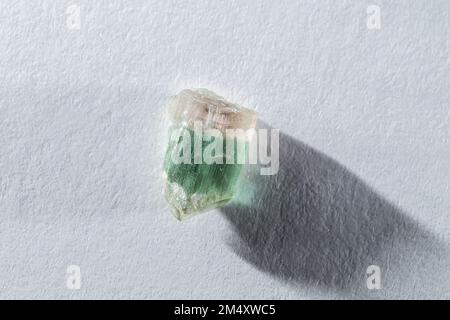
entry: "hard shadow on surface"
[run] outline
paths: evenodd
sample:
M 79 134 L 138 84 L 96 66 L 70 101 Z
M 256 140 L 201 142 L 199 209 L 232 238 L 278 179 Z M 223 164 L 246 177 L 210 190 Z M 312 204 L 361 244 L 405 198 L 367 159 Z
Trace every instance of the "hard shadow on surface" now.
M 424 230 L 392 204 L 380 195 L 354 174 L 334 160 L 318 151 L 280 132 L 280 170 L 276 176 L 261 176 L 256 166 L 248 166 L 241 180 L 236 201 L 221 210 L 234 228 L 231 244 L 238 254 L 261 270 L 288 281 L 334 288 L 340 290 L 349 290 L 356 287 L 365 287 L 366 271 L 368 266 L 373 264 L 385 267 L 397 258 L 393 248 L 417 246 L 431 248 L 439 242 L 428 232 Z M 254 194 L 249 204 L 243 204 L 245 196 L 249 189 Z

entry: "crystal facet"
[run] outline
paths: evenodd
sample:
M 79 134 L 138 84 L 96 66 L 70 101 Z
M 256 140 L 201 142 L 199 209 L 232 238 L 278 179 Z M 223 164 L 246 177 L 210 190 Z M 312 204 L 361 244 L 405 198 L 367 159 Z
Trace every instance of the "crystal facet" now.
M 250 140 L 249 129 L 254 129 L 257 118 L 256 112 L 228 102 L 221 97 L 205 89 L 182 90 L 178 95 L 171 98 L 168 106 L 171 125 L 169 132 L 169 143 L 164 162 L 164 195 L 171 206 L 176 217 L 180 220 L 198 213 L 224 205 L 232 199 L 243 164 L 238 158 L 247 153 Z

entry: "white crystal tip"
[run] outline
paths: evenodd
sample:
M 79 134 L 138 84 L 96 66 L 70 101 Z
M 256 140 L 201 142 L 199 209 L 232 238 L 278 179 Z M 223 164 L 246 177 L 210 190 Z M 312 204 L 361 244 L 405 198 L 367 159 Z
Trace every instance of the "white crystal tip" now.
M 254 129 L 258 116 L 256 112 L 252 110 L 227 101 L 224 98 L 209 90 L 201 88 L 202 89 L 185 89 L 178 94 L 172 97 L 169 103 L 169 115 L 172 121 L 176 123 L 181 122 L 187 123 L 191 127 L 195 121 L 201 121 L 205 127 L 218 129 L 223 131 L 227 129 Z

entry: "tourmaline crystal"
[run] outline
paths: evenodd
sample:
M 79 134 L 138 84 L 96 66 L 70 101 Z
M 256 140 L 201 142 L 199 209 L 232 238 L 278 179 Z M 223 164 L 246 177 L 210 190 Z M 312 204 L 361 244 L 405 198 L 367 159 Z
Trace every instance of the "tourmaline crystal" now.
M 248 152 L 248 147 L 251 137 L 248 133 L 255 127 L 257 116 L 256 112 L 233 104 L 212 92 L 205 89 L 196 89 L 192 90 L 184 90 L 170 99 L 168 109 L 171 126 L 169 132 L 169 143 L 164 162 L 164 171 L 163 176 L 165 185 L 164 189 L 165 197 L 171 206 L 176 217 L 180 220 L 207 210 L 222 206 L 232 199 L 243 165 L 238 159 L 243 151 Z M 211 148 L 211 143 L 216 143 L 216 148 L 209 159 L 206 158 Z M 191 140 L 188 144 L 180 151 L 180 140 Z M 174 160 L 174 154 L 184 159 L 183 163 Z M 213 137 L 207 135 L 210 130 L 216 133 Z M 200 142 L 195 143 L 195 139 Z

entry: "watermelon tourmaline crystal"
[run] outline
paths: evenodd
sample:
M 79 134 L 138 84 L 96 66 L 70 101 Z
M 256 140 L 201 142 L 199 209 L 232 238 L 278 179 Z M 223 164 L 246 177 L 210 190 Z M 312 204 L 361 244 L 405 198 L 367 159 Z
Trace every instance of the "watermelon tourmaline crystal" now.
M 249 145 L 257 120 L 257 113 L 251 110 L 226 101 L 225 99 L 206 89 L 190 89 L 182 91 L 170 99 L 168 109 L 171 126 L 169 130 L 169 142 L 164 162 L 164 194 L 178 220 L 182 220 L 195 214 L 219 207 L 224 205 L 232 199 L 241 173 L 242 168 L 248 158 Z

